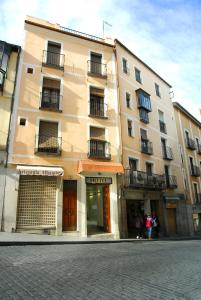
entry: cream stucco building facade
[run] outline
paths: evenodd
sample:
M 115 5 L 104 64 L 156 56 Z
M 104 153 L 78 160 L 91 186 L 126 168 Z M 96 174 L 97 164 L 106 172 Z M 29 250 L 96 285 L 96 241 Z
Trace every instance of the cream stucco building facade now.
M 135 55 L 124 45 L 116 39 L 115 44 L 118 71 L 118 86 L 121 117 L 122 161 L 125 171 L 122 184 L 121 203 L 121 216 L 122 230 L 121 235 L 126 237 L 129 236 L 137 235 L 139 230 L 136 226 L 137 220 L 145 215 L 155 213 L 159 217 L 161 233 L 169 235 L 189 233 L 189 226 L 187 217 L 186 202 L 184 191 L 184 184 L 181 175 L 181 162 L 179 151 L 178 139 L 173 107 L 171 99 L 171 86 L 153 70 Z
M 184 234 L 189 233 L 188 215 L 186 199 L 184 192 L 184 182 L 181 175 L 182 169 L 174 112 L 170 94 L 171 86 L 154 71 L 137 57 L 118 40 L 103 39 L 28 16 L 25 21 L 26 36 L 22 54 L 17 82 L 10 136 L 8 164 L 9 172 L 5 188 L 4 231 L 21 231 L 82 236 L 103 235 L 111 236 L 115 238 L 133 236 L 137 235 L 136 219 L 155 212 L 159 217 L 162 234 Z
M 188 212 L 191 226 L 191 231 L 194 235 L 201 232 L 201 123 L 193 116 L 183 107 L 178 103 L 174 101 L 174 109 L 179 141 L 180 152 L 182 163 L 182 177 L 184 182 L 185 192 L 186 197 L 187 201 Z
M 102 39 L 69 30 L 42 20 L 28 17 L 25 22 L 26 38 L 21 61 L 13 117 L 9 159 L 9 167 L 13 171 L 8 181 L 4 212 L 4 226 L 6 231 L 48 232 L 54 234 L 67 233 L 82 236 L 106 232 L 112 234 L 115 239 L 119 237 L 117 202 L 117 189 L 116 176 L 123 171 L 120 159 L 119 111 L 117 93 L 115 67 L 115 58 L 112 45 Z

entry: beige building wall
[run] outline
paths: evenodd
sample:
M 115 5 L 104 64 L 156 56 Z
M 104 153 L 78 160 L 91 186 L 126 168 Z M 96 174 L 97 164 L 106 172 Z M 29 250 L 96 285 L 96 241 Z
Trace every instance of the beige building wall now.
M 139 190 L 133 188 L 125 189 L 125 197 L 127 200 L 123 199 L 122 211 L 125 216 L 122 226 L 122 234 L 127 236 L 126 221 L 126 213 L 128 215 L 128 201 L 133 199 L 140 200 L 144 200 L 144 213 L 151 213 L 151 207 L 147 203 L 147 199 L 158 200 L 159 206 L 158 212 L 163 231 L 168 234 L 168 212 L 166 208 L 169 198 L 173 200 L 181 196 L 183 199 L 184 189 L 184 182 L 181 174 L 181 161 L 173 107 L 170 97 L 170 90 L 171 86 L 167 83 L 157 74 L 146 65 L 118 41 L 116 41 L 116 48 L 118 75 L 119 91 L 119 97 L 121 114 L 122 157 L 124 168 L 129 169 L 129 158 L 137 159 L 137 170 L 146 172 L 146 162 L 153 163 L 153 173 L 161 175 L 164 174 L 164 165 L 169 166 L 170 175 L 176 176 L 177 183 L 177 187 L 173 189 L 167 189 L 160 191 L 151 191 L 144 189 Z M 137 89 L 142 89 L 150 95 L 152 111 L 148 113 L 150 123 L 146 124 L 140 121 L 138 105 L 138 98 L 136 92 Z M 141 152 L 141 138 L 140 129 L 146 129 L 148 139 L 152 142 L 153 148 L 153 155 L 148 155 Z M 176 221 L 177 233 L 183 232 L 181 219 L 185 213 L 184 202 L 176 200 L 177 212 Z M 167 146 L 171 147 L 173 154 L 173 160 L 167 160 L 163 159 L 161 143 L 161 138 L 165 138 Z M 160 132 L 159 123 L 159 109 L 164 115 L 164 121 L 167 130 L 166 134 Z M 127 120 L 131 120 L 133 125 L 132 129 L 133 133 L 131 137 L 128 134 L 128 129 Z M 135 67 L 140 71 L 141 83 L 138 82 L 135 77 Z M 130 108 L 127 107 L 126 96 L 126 91 L 131 95 Z M 123 71 L 123 59 L 126 59 L 128 71 L 127 74 Z M 156 95 L 155 82 L 159 87 L 160 97 Z M 181 202 L 184 206 L 180 208 Z
M 197 120 L 177 102 L 174 102 L 174 110 L 180 147 L 180 151 L 182 158 L 182 166 L 183 178 L 185 185 L 185 191 L 187 199 L 187 202 L 191 208 L 189 213 L 193 222 L 193 226 L 192 230 L 196 233 L 201 231 L 201 225 L 200 218 L 201 208 L 199 203 L 201 202 L 201 155 L 201 123 Z M 190 158 L 193 158 L 193 163 L 197 170 L 197 174 L 193 175 L 192 176 L 192 172 L 190 162 Z M 186 133 L 184 133 L 188 131 L 189 137 L 192 141 L 192 148 L 187 147 Z M 197 195 L 196 197 L 195 184 L 197 187 Z
M 118 101 L 117 96 L 115 62 L 115 58 L 112 45 L 103 42 L 98 42 L 75 35 L 62 33 L 58 26 L 32 18 L 27 18 L 28 22 L 25 23 L 26 36 L 21 67 L 21 74 L 18 83 L 18 95 L 16 100 L 15 115 L 12 125 L 13 134 L 9 154 L 9 166 L 15 169 L 17 165 L 62 167 L 64 171 L 64 175 L 60 180 L 57 191 L 58 206 L 57 217 L 57 234 L 62 234 L 62 208 L 63 202 L 62 184 L 63 180 L 77 180 L 78 186 L 78 206 L 77 211 L 78 215 L 77 226 L 79 234 L 86 236 L 86 191 L 85 176 L 100 176 L 97 172 L 82 175 L 78 174 L 78 164 L 79 160 L 87 160 L 89 148 L 88 143 L 90 139 L 90 126 L 93 126 L 105 129 L 105 140 L 111 144 L 111 163 L 116 163 L 120 162 L 120 158 L 119 149 L 120 145 Z M 39 124 L 40 120 L 54 122 L 58 122 L 58 136 L 62 141 L 62 147 L 61 155 L 57 156 L 53 156 L 45 154 L 40 154 L 35 151 L 37 144 L 37 137 L 39 133 Z M 40 109 L 43 78 L 59 80 L 61 97 L 60 108 L 61 112 L 49 111 Z M 107 107 L 107 118 L 93 118 L 89 116 L 90 87 L 95 87 L 104 90 L 104 96 Z M 42 64 L 43 60 L 43 51 L 47 49 L 48 41 L 61 44 L 61 54 L 65 57 L 64 70 L 46 67 Z M 111 208 L 111 221 L 112 233 L 118 237 L 117 204 L 116 174 L 102 173 L 102 176 L 111 176 L 113 184 L 110 186 Z M 100 53 L 102 56 L 102 63 L 107 66 L 107 77 L 99 77 L 89 76 L 87 64 L 90 59 L 91 52 Z M 25 126 L 20 125 L 20 119 L 26 119 Z M 7 210 L 9 216 L 9 207 L 11 204 L 11 199 Z M 11 226 L 7 226 L 7 231 L 11 230 Z M 15 219 L 14 213 L 9 218 Z M 27 72 L 31 67 L 32 73 Z M 57 27 L 57 31 L 51 30 Z M 42 24 L 47 26 L 42 28 Z M 16 213 L 17 207 L 14 208 Z

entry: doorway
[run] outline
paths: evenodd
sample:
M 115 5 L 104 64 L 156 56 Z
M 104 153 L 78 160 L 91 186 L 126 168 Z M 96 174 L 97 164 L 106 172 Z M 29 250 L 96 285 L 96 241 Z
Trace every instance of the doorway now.
M 77 229 L 77 181 L 73 180 L 64 180 L 63 185 L 63 231 L 76 231 Z
M 89 235 L 105 233 L 110 233 L 111 231 L 110 218 L 110 196 L 109 185 L 93 185 L 87 184 L 86 196 L 87 202 L 87 234 Z
M 168 228 L 168 234 L 171 235 L 175 235 L 177 233 L 176 218 L 176 209 L 172 208 L 168 208 L 167 211 Z
M 128 233 L 128 237 L 136 237 L 140 234 L 141 235 L 143 235 L 143 231 L 144 213 L 144 201 L 142 200 L 128 200 L 126 201 L 127 211 L 127 223 Z

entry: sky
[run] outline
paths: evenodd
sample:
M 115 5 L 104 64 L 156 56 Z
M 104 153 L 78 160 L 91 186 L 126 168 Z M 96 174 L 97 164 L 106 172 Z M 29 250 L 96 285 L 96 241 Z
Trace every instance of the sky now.
M 201 80 L 200 76 L 201 72 L 201 0 L 89 0 L 0 0 L 0 39 L 9 42 L 23 45 L 24 31 L 24 20 L 26 15 L 38 17 L 63 26 L 94 35 L 102 37 L 103 33 L 103 19 L 112 25 L 112 27 L 105 25 L 105 36 L 119 39 L 122 42 L 135 54 L 153 69 L 173 87 L 174 96 L 173 101 L 177 101 L 183 106 L 201 122 L 201 116 L 199 111 L 201 108 Z

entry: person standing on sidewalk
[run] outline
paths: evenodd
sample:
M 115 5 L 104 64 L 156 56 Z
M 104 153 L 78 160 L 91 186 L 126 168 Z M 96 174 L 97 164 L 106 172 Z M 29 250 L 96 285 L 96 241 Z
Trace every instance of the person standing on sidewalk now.
M 146 229 L 147 237 L 150 241 L 151 238 L 152 232 L 152 219 L 150 215 L 148 215 L 146 221 Z
M 152 217 L 152 224 L 153 238 L 158 238 L 159 236 L 159 229 L 160 225 L 159 220 L 156 214 L 154 213 L 156 212 L 153 212 Z

